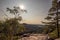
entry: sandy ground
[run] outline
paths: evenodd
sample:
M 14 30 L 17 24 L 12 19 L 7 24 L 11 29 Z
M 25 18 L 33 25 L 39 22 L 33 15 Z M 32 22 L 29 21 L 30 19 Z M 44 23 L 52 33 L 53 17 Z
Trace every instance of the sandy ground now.
M 31 36 L 27 37 L 25 37 L 17 40 L 47 40 L 48 36 L 47 35 L 37 34 L 32 34 Z

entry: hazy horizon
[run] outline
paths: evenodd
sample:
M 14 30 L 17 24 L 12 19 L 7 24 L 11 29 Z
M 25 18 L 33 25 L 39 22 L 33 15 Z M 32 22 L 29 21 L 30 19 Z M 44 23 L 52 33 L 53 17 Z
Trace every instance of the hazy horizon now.
M 21 14 L 22 18 L 23 18 L 22 23 L 33 24 L 41 24 L 41 21 L 44 21 L 44 18 L 47 16 L 49 8 L 51 7 L 51 2 L 53 1 L 49 0 L 0 0 L 0 20 L 4 18 L 6 18 L 6 16 L 4 16 L 5 12 L 8 16 L 8 17 L 12 17 L 14 16 L 10 15 L 9 14 L 6 10 L 7 7 L 12 8 L 14 6 L 18 6 L 23 5 L 24 7 L 28 12 L 23 14 Z

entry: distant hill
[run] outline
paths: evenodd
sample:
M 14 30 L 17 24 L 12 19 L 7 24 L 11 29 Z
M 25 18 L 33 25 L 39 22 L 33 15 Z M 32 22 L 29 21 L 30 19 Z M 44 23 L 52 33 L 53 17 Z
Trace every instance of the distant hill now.
M 43 30 L 44 25 L 34 24 L 23 24 L 26 29 L 26 31 L 33 31 L 35 33 L 41 33 Z
M 23 32 L 16 34 L 17 35 L 21 35 L 29 33 L 42 33 L 43 31 L 44 25 L 32 24 L 24 24 L 26 23 L 22 24 L 22 26 L 23 24 L 26 30 Z

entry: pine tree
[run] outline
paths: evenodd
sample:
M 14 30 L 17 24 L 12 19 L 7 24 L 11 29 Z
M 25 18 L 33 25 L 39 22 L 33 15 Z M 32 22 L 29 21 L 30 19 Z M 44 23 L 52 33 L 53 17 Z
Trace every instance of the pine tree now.
M 48 33 L 53 31 L 56 30 L 57 30 L 57 35 L 59 38 L 59 29 L 60 17 L 60 1 L 56 0 L 52 0 L 52 6 L 49 10 L 49 14 L 48 15 L 45 19 L 48 21 L 46 22 L 42 22 L 45 23 L 46 27 L 47 25 L 49 29 L 48 28 Z

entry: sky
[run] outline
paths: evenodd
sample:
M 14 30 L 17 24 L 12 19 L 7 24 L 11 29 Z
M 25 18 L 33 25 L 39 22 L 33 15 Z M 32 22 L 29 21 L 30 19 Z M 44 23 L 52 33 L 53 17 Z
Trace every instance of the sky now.
M 23 21 L 22 19 L 22 23 L 33 24 L 41 24 L 41 21 L 45 21 L 44 17 L 45 18 L 48 14 L 48 11 L 51 7 L 51 2 L 53 1 L 49 0 L 0 0 L 0 20 L 4 19 L 6 17 L 5 14 L 7 14 L 9 18 L 10 17 L 12 17 L 14 16 L 10 14 L 9 16 L 9 13 L 7 13 L 6 9 L 7 7 L 12 8 L 14 6 L 18 6 L 23 5 L 24 7 L 27 11 L 27 13 L 25 13 L 21 14 Z

